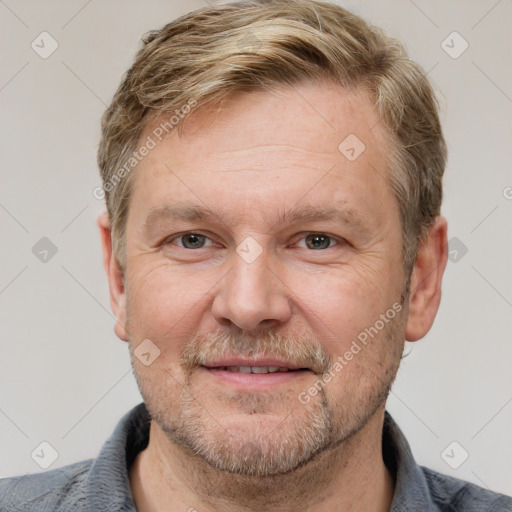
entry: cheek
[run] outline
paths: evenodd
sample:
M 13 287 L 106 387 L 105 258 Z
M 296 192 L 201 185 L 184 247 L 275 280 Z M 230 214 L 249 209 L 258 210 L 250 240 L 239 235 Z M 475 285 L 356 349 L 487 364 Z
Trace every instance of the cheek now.
M 297 314 L 304 317 L 311 328 L 317 335 L 331 355 L 339 355 L 346 351 L 353 340 L 365 329 L 373 325 L 386 310 L 391 307 L 395 298 L 389 291 L 389 283 L 381 282 L 367 271 L 363 272 L 351 267 L 334 271 L 318 273 L 314 275 L 303 274 L 295 276 L 295 282 L 301 284 L 293 289 L 295 305 L 299 310 Z M 294 275 L 288 274 L 288 282 L 293 281 Z
M 127 292 L 129 307 L 129 324 L 130 334 L 134 341 L 148 338 L 158 343 L 161 350 L 168 350 L 181 345 L 181 341 L 196 332 L 198 324 L 198 315 L 200 314 L 201 300 L 205 301 L 205 292 L 211 288 L 208 279 L 186 273 L 167 264 L 160 264 L 154 267 L 148 267 L 137 275 L 132 275 Z M 170 346 L 169 341 L 174 342 Z
M 393 381 L 400 363 L 403 346 L 403 329 L 401 323 L 401 318 L 399 314 L 387 323 L 383 322 L 379 317 L 357 333 L 350 337 L 348 341 L 333 348 L 333 352 L 337 352 L 332 368 L 327 375 L 322 378 L 327 399 L 329 403 L 359 404 L 379 403 L 381 399 L 385 399 Z M 385 312 L 395 312 L 392 307 Z

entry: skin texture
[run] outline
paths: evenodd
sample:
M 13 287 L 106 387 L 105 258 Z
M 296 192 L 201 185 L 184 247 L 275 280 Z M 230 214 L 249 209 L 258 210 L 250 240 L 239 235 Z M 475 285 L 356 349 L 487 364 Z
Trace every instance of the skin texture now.
M 384 127 L 368 97 L 361 91 L 346 91 L 334 83 L 304 83 L 274 91 L 255 91 L 230 97 L 219 109 L 200 108 L 186 119 L 182 136 L 172 131 L 137 167 L 127 223 L 127 266 L 123 275 L 113 256 L 107 216 L 98 219 L 118 338 L 129 342 L 134 372 L 142 395 L 152 417 L 149 447 L 138 456 L 129 476 L 138 511 L 169 510 L 355 510 L 384 511 L 390 508 L 394 483 L 381 457 L 381 437 L 385 400 L 399 365 L 404 340 L 417 341 L 429 331 L 439 306 L 442 276 L 446 263 L 446 221 L 439 216 L 420 248 L 411 279 L 410 297 L 404 297 L 405 277 L 402 262 L 402 236 L 398 207 L 387 181 L 386 153 L 389 148 Z M 281 379 L 235 382 L 196 364 L 236 356 L 258 363 L 269 357 L 307 369 Z M 211 220 L 146 219 L 152 208 L 177 205 L 198 206 L 214 214 Z M 401 310 L 337 371 L 333 363 L 342 359 L 357 336 L 393 308 Z M 330 206 L 343 213 L 335 219 L 289 221 L 289 212 L 308 205 L 314 212 Z M 355 161 L 349 161 L 337 147 L 350 134 L 355 134 L 367 147 Z M 133 355 L 138 345 L 148 338 L 161 353 L 148 367 Z M 183 233 L 203 235 L 204 248 L 183 248 Z M 329 235 L 321 249 L 311 244 L 311 234 Z M 249 263 L 236 249 L 258 256 Z M 320 380 L 317 393 L 309 391 Z

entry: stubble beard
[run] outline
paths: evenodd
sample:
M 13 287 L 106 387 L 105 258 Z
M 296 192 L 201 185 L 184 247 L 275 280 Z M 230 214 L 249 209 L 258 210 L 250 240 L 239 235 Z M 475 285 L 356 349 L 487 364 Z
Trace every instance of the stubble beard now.
M 318 455 L 341 446 L 364 427 L 386 400 L 398 368 L 401 351 L 396 337 L 403 335 L 399 322 L 391 322 L 380 334 L 381 339 L 371 342 L 388 344 L 393 352 L 386 362 L 386 367 L 380 376 L 367 373 L 356 388 L 355 396 L 347 395 L 341 405 L 332 404 L 323 386 L 308 404 L 301 404 L 296 395 L 290 396 L 290 391 L 243 394 L 227 392 L 218 397 L 224 409 L 238 411 L 242 414 L 260 415 L 251 424 L 251 428 L 237 428 L 219 415 L 219 410 L 202 399 L 203 390 L 194 385 L 194 365 L 213 354 L 227 353 L 235 347 L 239 354 L 255 353 L 269 355 L 279 355 L 292 361 L 304 360 L 327 372 L 333 366 L 317 339 L 307 335 L 292 339 L 273 334 L 259 336 L 255 349 L 254 338 L 236 337 L 229 333 L 197 336 L 188 344 L 181 362 L 184 378 L 180 386 L 179 401 L 166 395 L 165 386 L 153 386 L 145 377 L 134 372 L 142 395 L 151 416 L 171 442 L 185 450 L 188 454 L 215 470 L 245 477 L 272 477 L 291 473 L 313 461 Z M 266 425 L 265 414 L 280 414 L 283 419 L 278 424 Z

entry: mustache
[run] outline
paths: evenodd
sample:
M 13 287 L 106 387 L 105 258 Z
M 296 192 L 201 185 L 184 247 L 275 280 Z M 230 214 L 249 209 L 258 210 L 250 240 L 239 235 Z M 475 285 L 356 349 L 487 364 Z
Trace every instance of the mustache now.
M 180 364 L 185 371 L 189 372 L 195 368 L 205 365 L 209 362 L 228 356 L 238 356 L 256 360 L 263 357 L 274 357 L 301 368 L 307 368 L 319 374 L 326 372 L 332 366 L 332 359 L 323 347 L 319 340 L 314 334 L 307 332 L 292 336 L 286 336 L 279 333 L 268 331 L 257 335 L 245 333 L 234 333 L 230 331 L 225 332 L 201 334 L 194 335 L 187 344 L 180 358 Z

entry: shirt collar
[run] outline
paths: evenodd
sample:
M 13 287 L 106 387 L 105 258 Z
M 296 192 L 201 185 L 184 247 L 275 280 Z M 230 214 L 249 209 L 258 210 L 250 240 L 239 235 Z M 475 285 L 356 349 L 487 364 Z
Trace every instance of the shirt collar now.
M 144 403 L 141 403 L 128 412 L 119 422 L 112 434 L 103 446 L 98 457 L 93 463 L 88 477 L 86 499 L 86 511 L 95 512 L 106 509 L 110 512 L 137 512 L 132 495 L 129 478 L 129 471 L 138 453 L 147 447 L 149 439 L 150 416 Z
M 383 429 L 383 458 L 386 465 L 395 480 L 395 489 L 390 512 L 404 512 L 422 510 L 432 510 L 434 507 L 425 476 L 420 466 L 416 463 L 409 444 L 404 435 L 389 413 L 386 410 Z

